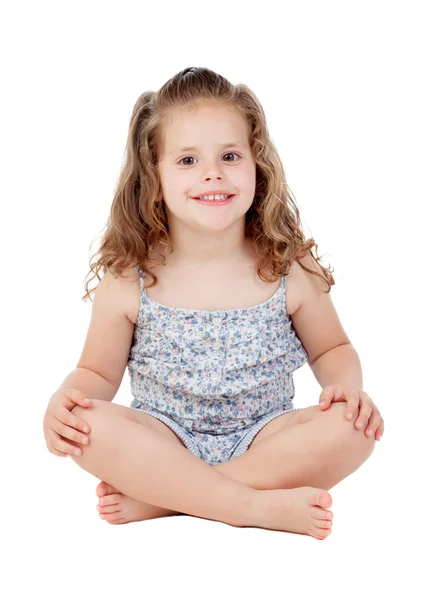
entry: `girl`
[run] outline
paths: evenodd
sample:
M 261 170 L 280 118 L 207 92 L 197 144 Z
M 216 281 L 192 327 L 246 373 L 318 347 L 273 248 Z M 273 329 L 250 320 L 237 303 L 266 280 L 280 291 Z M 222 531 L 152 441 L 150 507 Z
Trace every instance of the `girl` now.
M 359 358 L 340 323 L 329 294 L 334 278 L 310 251 L 316 242 L 304 239 L 297 208 L 285 180 L 284 169 L 268 133 L 264 111 L 254 93 L 245 85 L 232 85 L 227 79 L 205 68 L 188 68 L 176 75 L 157 92 L 144 92 L 136 103 L 131 117 L 125 163 L 120 175 L 99 259 L 89 265 L 98 278 L 88 335 L 78 365 L 51 398 L 43 421 L 48 450 L 59 456 L 72 455 L 78 465 L 102 480 L 97 488 L 100 516 L 110 523 L 117 524 L 169 515 L 187 514 L 231 524 L 302 533 L 324 540 L 331 532 L 332 518 L 330 488 L 357 469 L 370 455 L 385 426 L 379 412 L 363 389 Z M 322 388 L 323 407 L 294 408 L 293 372 L 308 362 Z M 133 399 L 129 407 L 111 403 L 128 366 Z

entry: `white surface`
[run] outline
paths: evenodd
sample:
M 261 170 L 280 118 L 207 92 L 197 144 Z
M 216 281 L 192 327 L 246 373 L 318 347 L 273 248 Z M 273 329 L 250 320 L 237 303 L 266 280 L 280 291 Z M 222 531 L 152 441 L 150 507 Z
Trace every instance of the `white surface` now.
M 428 2 L 376 2 L 228 3 L 87 3 L 21 2 L 2 9 L 3 88 L 1 117 L 2 189 L 2 351 L 3 385 L 2 491 L 1 496 L 3 564 L 0 591 L 6 599 L 40 596 L 46 599 L 142 597 L 161 598 L 378 598 L 399 593 L 422 600 L 433 596 L 428 562 L 433 534 L 431 507 L 433 400 L 432 373 L 432 246 L 433 160 L 432 25 Z M 128 123 L 134 102 L 144 90 L 156 88 L 187 66 L 207 66 L 235 82 L 247 83 L 260 99 L 303 219 L 306 236 L 313 235 L 326 262 L 335 267 L 332 297 L 343 324 L 362 361 L 365 388 L 385 418 L 385 434 L 367 463 L 332 490 L 333 533 L 327 540 L 257 529 L 236 529 L 217 522 L 183 516 L 112 527 L 96 517 L 96 479 L 71 461 L 48 453 L 41 426 L 49 397 L 78 362 L 92 307 L 81 301 L 91 245 L 105 225 L 126 139 Z M 295 376 L 296 406 L 316 405 L 321 390 L 307 364 Z M 130 400 L 127 373 L 115 401 L 127 405 Z

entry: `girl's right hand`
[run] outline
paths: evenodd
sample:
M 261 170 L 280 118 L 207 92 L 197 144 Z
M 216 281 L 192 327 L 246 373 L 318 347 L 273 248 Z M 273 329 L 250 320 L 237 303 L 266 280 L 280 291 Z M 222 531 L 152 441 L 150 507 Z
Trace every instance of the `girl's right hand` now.
M 82 454 L 82 450 L 76 446 L 69 444 L 66 440 L 72 440 L 82 445 L 84 436 L 88 439 L 87 435 L 90 430 L 89 425 L 70 412 L 77 405 L 87 408 L 92 407 L 92 402 L 80 391 L 73 388 L 68 388 L 54 393 L 50 400 L 44 417 L 43 428 L 48 450 L 55 455 L 63 457 L 67 457 L 72 454 L 77 455 Z M 84 430 L 87 426 L 88 431 Z

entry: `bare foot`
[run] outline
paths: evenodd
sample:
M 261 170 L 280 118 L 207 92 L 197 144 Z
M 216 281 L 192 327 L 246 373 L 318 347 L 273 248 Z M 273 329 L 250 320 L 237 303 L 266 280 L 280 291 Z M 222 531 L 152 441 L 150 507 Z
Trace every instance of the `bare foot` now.
M 293 489 L 273 490 L 259 490 L 261 504 L 255 510 L 255 514 L 250 526 L 274 530 L 286 531 L 310 535 L 320 540 L 325 539 L 331 532 L 333 513 L 327 510 L 332 505 L 332 498 L 327 491 L 311 487 L 302 487 Z M 100 499 L 97 507 L 101 518 L 112 524 L 122 524 L 134 521 L 141 521 L 166 516 L 180 515 L 181 513 L 153 505 L 144 503 L 123 494 L 118 490 L 102 480 L 95 490 Z
M 252 526 L 274 530 L 285 531 L 309 535 L 317 539 L 322 540 L 329 536 L 331 532 L 333 513 L 327 510 L 332 504 L 332 498 L 326 490 L 310 487 L 301 487 L 292 489 L 268 490 L 260 490 L 261 495 L 259 500 L 262 504 L 255 508 L 256 514 L 253 519 Z
M 182 514 L 177 512 L 153 505 L 144 503 L 125 495 L 115 488 L 101 480 L 96 489 L 96 493 L 99 498 L 99 502 L 97 509 L 102 519 L 107 521 L 112 524 L 124 524 L 129 522 L 146 520 L 166 516 L 170 516 Z

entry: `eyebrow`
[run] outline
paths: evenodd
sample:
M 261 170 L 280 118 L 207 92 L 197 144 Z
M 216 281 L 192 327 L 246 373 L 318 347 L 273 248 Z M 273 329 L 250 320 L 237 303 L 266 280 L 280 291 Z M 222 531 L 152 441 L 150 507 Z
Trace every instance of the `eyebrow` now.
M 200 148 L 199 146 L 187 146 L 185 147 L 181 147 L 177 152 L 175 148 L 175 150 L 174 154 L 176 154 L 179 152 L 192 151 L 196 150 Z M 226 147 L 243 147 L 244 149 L 244 145 L 240 143 L 235 141 L 235 142 L 224 143 L 219 145 L 221 148 Z

